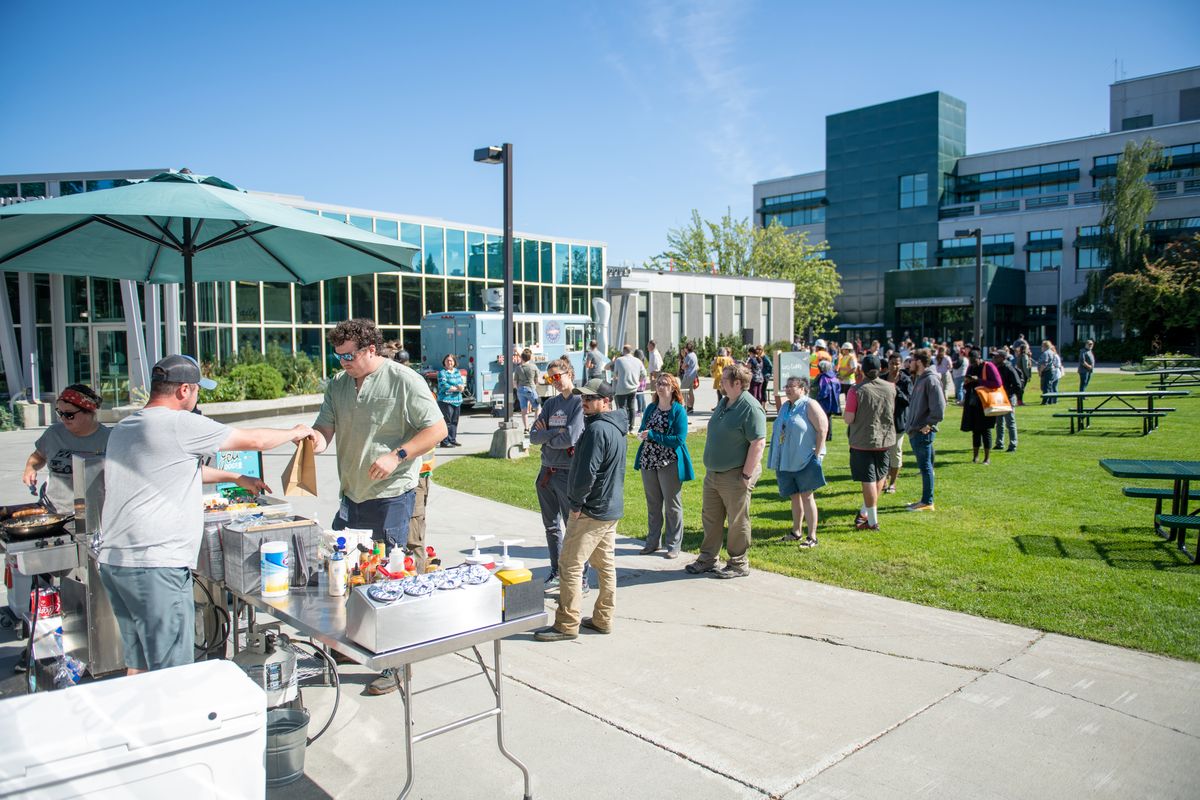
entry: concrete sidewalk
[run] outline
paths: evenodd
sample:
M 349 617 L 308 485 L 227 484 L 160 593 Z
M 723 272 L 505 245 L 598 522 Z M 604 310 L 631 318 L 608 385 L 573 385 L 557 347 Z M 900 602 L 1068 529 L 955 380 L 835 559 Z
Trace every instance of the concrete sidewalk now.
M 717 581 L 683 572 L 688 557 L 675 561 L 637 554 L 641 541 L 619 540 L 616 627 L 611 637 L 586 633 L 573 642 L 541 643 L 524 634 L 505 643 L 506 743 L 531 769 L 537 798 L 902 798 L 1192 798 L 1200 785 L 1200 666 L 757 571 L 743 580 Z M 329 732 L 307 750 L 306 778 L 271 798 L 394 798 L 404 780 L 399 696 L 371 697 L 361 693 L 371 674 L 346 667 L 340 708 Z M 496 751 L 494 728 L 483 722 L 416 745 L 415 798 L 521 797 L 520 772 Z M 548 567 L 539 515 L 434 485 L 429 510 L 430 541 L 450 565 L 469 550 L 472 532 L 527 539 L 516 551 L 541 581 Z M 487 707 L 491 691 L 478 678 L 415 697 L 416 729 L 425 730 Z M 20 499 L 19 470 L 35 435 L 4 433 L 0 469 L 0 499 Z M 336 477 L 331 454 L 320 457 L 321 497 L 293 499 L 297 509 L 328 523 L 336 504 Z M 417 664 L 416 690 L 470 673 L 473 663 L 462 654 Z M 331 689 L 304 690 L 316 730 L 331 708 Z M 484 448 L 495 421 L 481 416 L 461 437 Z M 9 632 L 0 648 L 0 669 L 8 669 L 17 644 Z M 283 452 L 267 456 L 267 475 L 278 476 L 288 456 Z M 595 593 L 584 598 L 587 614 Z

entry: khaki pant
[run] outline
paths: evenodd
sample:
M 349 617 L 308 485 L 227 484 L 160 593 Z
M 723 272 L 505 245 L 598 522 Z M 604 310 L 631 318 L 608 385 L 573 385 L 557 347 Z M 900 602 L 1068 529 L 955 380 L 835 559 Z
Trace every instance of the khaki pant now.
M 746 554 L 751 543 L 751 529 L 749 510 L 751 493 L 761 474 L 761 465 L 756 465 L 748 485 L 741 479 L 742 467 L 720 472 L 707 471 L 704 479 L 702 499 L 702 520 L 704 535 L 697 563 L 708 566 L 717 561 L 728 521 L 728 539 L 726 543 L 729 566 L 748 568 L 748 559 Z
M 583 515 L 568 521 L 559 561 L 560 579 L 560 596 L 554 627 L 562 633 L 577 634 L 579 629 L 581 582 L 585 563 L 590 563 L 597 572 L 599 579 L 598 595 L 593 611 L 593 620 L 596 626 L 603 629 L 611 628 L 616 586 L 615 555 L 615 536 L 618 520 L 598 520 Z
M 418 573 L 424 573 L 427 562 L 426 545 L 426 508 L 430 482 L 430 475 L 420 476 L 415 492 L 413 511 L 410 518 L 407 542 L 407 549 L 412 553 Z

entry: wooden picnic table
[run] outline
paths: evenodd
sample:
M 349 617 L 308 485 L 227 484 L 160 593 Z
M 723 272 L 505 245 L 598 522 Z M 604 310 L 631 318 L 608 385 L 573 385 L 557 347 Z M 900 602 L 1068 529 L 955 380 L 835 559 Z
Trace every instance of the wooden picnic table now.
M 1178 548 L 1187 553 L 1185 538 L 1187 527 L 1200 529 L 1200 518 L 1188 513 L 1188 502 L 1191 480 L 1200 479 L 1200 461 L 1141 460 L 1121 459 L 1100 459 L 1099 466 L 1115 477 L 1143 480 L 1172 480 L 1174 485 L 1171 510 L 1171 515 L 1163 517 L 1164 526 L 1170 531 L 1165 537 L 1169 541 L 1176 541 Z M 1200 563 L 1200 538 L 1195 553 L 1190 555 L 1194 563 Z M 1156 531 L 1160 520 L 1156 519 Z
M 1200 386 L 1200 367 L 1166 367 L 1158 369 L 1139 371 L 1133 374 L 1140 377 L 1152 377 L 1156 379 L 1148 386 L 1155 389 L 1164 389 L 1182 386 Z
M 1070 433 L 1090 427 L 1091 420 L 1095 417 L 1129 417 L 1141 419 L 1143 424 L 1143 436 L 1157 429 L 1159 420 L 1175 408 L 1155 408 L 1155 400 L 1160 398 L 1187 396 L 1190 392 L 1183 390 L 1095 390 L 1097 391 L 1045 393 L 1044 398 L 1074 399 L 1077 403 L 1074 411 L 1054 413 L 1053 417 L 1064 417 L 1070 419 Z M 1094 406 L 1084 407 L 1087 400 L 1099 400 Z M 1145 400 L 1145 406 L 1135 405 L 1135 400 Z

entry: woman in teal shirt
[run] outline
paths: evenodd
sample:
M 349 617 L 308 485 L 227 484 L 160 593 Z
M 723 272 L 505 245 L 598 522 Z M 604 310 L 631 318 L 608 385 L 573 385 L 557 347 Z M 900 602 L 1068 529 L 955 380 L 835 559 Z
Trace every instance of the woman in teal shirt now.
M 694 471 L 686 444 L 688 422 L 679 381 L 675 376 L 660 372 L 655 382 L 655 400 L 644 411 L 638 435 L 640 442 L 633 467 L 641 473 L 647 503 L 649 523 L 646 544 L 639 554 L 648 555 L 660 550 L 660 540 L 665 550 L 664 559 L 679 558 L 683 533 L 681 488 L 683 482 L 694 479 Z
M 791 500 L 793 526 L 791 532 L 783 537 L 783 541 L 798 541 L 802 547 L 816 547 L 818 515 L 814 494 L 815 490 L 826 484 L 822 467 L 828 422 L 824 411 L 808 396 L 809 378 L 800 376 L 788 377 L 785 389 L 788 400 L 782 405 L 774 425 L 767 467 L 776 471 L 779 495 Z M 801 535 L 806 522 L 808 531 L 806 538 Z
M 447 427 L 447 437 L 439 445 L 443 447 L 456 447 L 461 446 L 457 439 L 457 427 L 461 411 L 462 395 L 465 384 L 465 379 L 457 368 L 457 361 L 454 355 L 448 353 L 443 360 L 443 368 L 438 372 L 437 393 L 437 403 L 445 419 Z

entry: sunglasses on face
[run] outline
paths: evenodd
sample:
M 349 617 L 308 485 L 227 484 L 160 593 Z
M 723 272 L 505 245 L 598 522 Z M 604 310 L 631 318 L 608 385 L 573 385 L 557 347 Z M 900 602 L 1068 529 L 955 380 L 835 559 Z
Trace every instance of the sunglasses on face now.
M 69 421 L 74 420 L 77 415 L 82 414 L 88 413 L 82 410 L 72 411 L 65 411 L 56 409 L 56 412 L 60 418 Z
M 363 347 L 347 353 L 337 353 L 335 350 L 334 354 L 339 361 L 343 363 L 347 363 L 353 361 L 357 356 L 360 353 L 367 349 L 367 347 Z
M 564 374 L 565 373 L 552 373 L 547 375 L 549 382 L 556 383 L 560 382 Z

